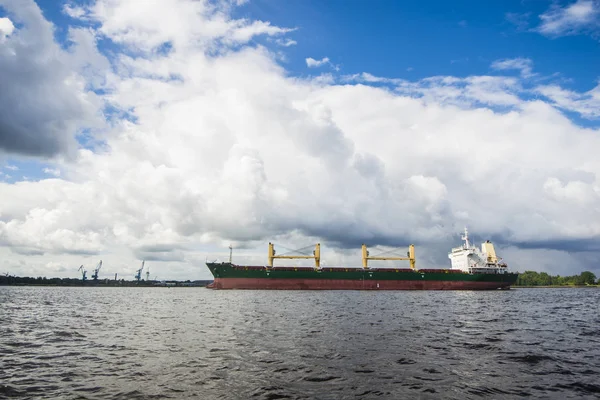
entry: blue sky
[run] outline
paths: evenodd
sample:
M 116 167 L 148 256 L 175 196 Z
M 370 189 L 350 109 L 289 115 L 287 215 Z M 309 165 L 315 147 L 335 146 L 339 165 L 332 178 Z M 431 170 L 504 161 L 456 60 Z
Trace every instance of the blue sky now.
M 269 241 L 285 241 L 286 248 L 303 247 L 319 239 L 340 264 L 353 259 L 346 250 L 369 238 L 369 246 L 415 242 L 426 266 L 444 266 L 447 251 L 467 224 L 476 238 L 492 237 L 510 262 L 562 273 L 581 268 L 597 258 L 593 244 L 600 236 L 600 163 L 600 1 L 394 1 L 218 0 L 218 14 L 194 0 L 139 1 L 127 0 L 64 1 L 48 0 L 0 0 L 0 72 L 8 83 L 0 96 L 0 183 L 6 201 L 0 204 L 0 256 L 6 256 L 18 271 L 62 270 L 65 258 L 80 266 L 80 257 L 113 254 L 114 260 L 106 259 L 106 271 L 133 273 L 140 258 L 168 264 L 175 275 L 188 273 L 191 264 L 201 269 L 208 252 L 233 244 L 251 260 L 261 260 L 265 253 L 249 251 Z
M 577 35 L 549 38 L 533 31 L 540 23 L 539 15 L 543 14 L 553 2 L 547 1 L 397 1 L 301 1 L 297 0 L 285 1 L 260 0 L 243 5 L 237 12 L 237 16 L 272 21 L 275 25 L 299 28 L 289 37 L 302 39 L 287 51 L 291 71 L 301 75 L 307 73 L 304 59 L 308 54 L 315 58 L 327 57 L 345 73 L 350 74 L 366 71 L 378 76 L 419 79 L 435 75 L 469 76 L 475 74 L 500 74 L 496 71 L 490 71 L 490 64 L 496 59 L 526 57 L 534 61 L 534 70 L 546 76 L 559 72 L 567 81 L 564 85 L 582 92 L 596 86 L 600 69 L 600 41 L 587 35 Z M 528 27 L 517 27 L 506 14 L 521 14 Z M 566 5 L 574 2 L 561 2 Z
M 308 56 L 315 58 L 327 57 L 345 73 L 350 74 L 366 71 L 378 76 L 418 79 L 436 75 L 450 75 L 462 77 L 477 74 L 500 74 L 490 70 L 490 64 L 497 59 L 524 57 L 533 60 L 535 71 L 545 76 L 560 73 L 566 87 L 584 92 L 596 86 L 600 69 L 600 39 L 583 34 L 550 38 L 534 31 L 541 21 L 539 17 L 553 5 L 567 6 L 574 1 L 493 0 L 487 1 L 403 1 L 381 0 L 376 1 L 336 0 L 321 1 L 303 0 L 278 1 L 274 0 L 256 0 L 244 4 L 232 12 L 235 17 L 269 21 L 274 25 L 299 28 L 288 36 L 298 43 L 286 49 L 287 67 L 291 73 L 303 75 L 308 73 L 304 59 Z M 56 25 L 58 38 L 64 42 L 68 26 L 74 22 L 62 12 L 62 3 L 54 0 L 37 0 L 44 15 Z M 514 25 L 514 15 L 524 22 L 523 26 Z

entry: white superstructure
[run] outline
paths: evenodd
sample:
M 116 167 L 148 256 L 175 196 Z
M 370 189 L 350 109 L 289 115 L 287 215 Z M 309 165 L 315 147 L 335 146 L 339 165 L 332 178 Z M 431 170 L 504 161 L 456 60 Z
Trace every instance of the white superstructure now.
M 493 244 L 489 240 L 481 244 L 481 250 L 469 243 L 468 232 L 466 226 L 462 238 L 464 244 L 459 247 L 453 248 L 448 255 L 451 261 L 451 268 L 461 270 L 470 273 L 479 273 L 500 274 L 507 273 L 507 264 L 499 262 L 501 260 L 496 255 Z

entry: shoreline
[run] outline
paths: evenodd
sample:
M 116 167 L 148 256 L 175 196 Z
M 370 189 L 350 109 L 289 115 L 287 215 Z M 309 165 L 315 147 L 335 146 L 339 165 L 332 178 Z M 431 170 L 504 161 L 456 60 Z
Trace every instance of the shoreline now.
M 122 284 L 110 285 L 102 284 L 98 285 L 88 284 L 47 284 L 25 283 L 0 284 L 0 287 L 7 286 L 17 286 L 24 287 L 22 286 L 38 287 L 42 286 L 47 287 L 131 287 L 140 287 L 149 288 L 154 287 L 158 288 L 167 287 L 198 287 L 205 288 L 207 284 L 199 283 L 201 284 L 174 282 L 167 284 Z M 512 285 L 509 289 L 528 289 L 532 288 L 539 289 L 551 289 L 558 288 L 579 289 L 584 288 L 595 289 L 599 289 L 600 285 L 549 285 L 527 286 L 522 286 Z
M 528 288 L 579 288 L 600 288 L 600 285 L 534 285 L 513 285 L 512 284 L 511 289 Z

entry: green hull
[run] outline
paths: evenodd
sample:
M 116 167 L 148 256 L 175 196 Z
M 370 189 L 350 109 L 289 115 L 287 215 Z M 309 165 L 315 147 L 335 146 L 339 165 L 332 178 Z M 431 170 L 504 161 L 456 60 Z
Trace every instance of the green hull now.
M 321 289 L 332 290 L 336 289 L 365 290 L 446 290 L 451 289 L 474 290 L 507 289 L 516 282 L 518 274 L 512 273 L 490 274 L 469 274 L 454 270 L 423 270 L 415 271 L 408 269 L 373 269 L 351 268 L 323 268 L 319 270 L 312 268 L 300 268 L 286 267 L 272 268 L 248 266 L 239 266 L 228 263 L 206 263 L 214 277 L 214 282 L 210 287 L 218 289 Z

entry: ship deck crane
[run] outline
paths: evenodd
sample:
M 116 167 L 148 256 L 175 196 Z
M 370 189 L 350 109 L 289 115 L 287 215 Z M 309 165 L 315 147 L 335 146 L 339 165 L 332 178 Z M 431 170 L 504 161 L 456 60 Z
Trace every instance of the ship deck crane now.
M 370 256 L 369 251 L 364 243 L 362 246 L 362 258 L 363 268 L 366 269 L 368 268 L 368 260 L 406 260 L 410 261 L 410 268 L 415 270 L 415 266 L 416 262 L 414 244 L 409 245 L 409 249 L 407 253 L 407 257 L 393 257 L 385 256 L 387 257 L 377 256 Z M 387 252 L 382 254 L 390 253 L 394 250 Z
M 142 272 L 144 268 L 145 262 L 146 261 L 143 261 L 141 267 L 141 268 L 136 271 L 135 279 L 139 282 L 140 281 Z
M 86 281 L 87 277 L 86 276 L 87 271 L 85 270 L 83 265 L 81 265 L 78 270 L 82 272 L 82 280 L 85 281 Z
M 320 243 L 317 243 L 313 252 L 312 255 L 276 255 L 276 251 L 273 243 L 269 242 L 268 253 L 268 266 L 272 269 L 274 259 L 315 259 L 315 268 L 320 268 Z M 293 251 L 295 252 L 301 252 L 302 249 L 298 250 Z
M 92 277 L 93 280 L 96 281 L 98 280 L 98 275 L 100 268 L 101 270 L 102 264 L 102 260 L 100 260 L 93 272 Z

